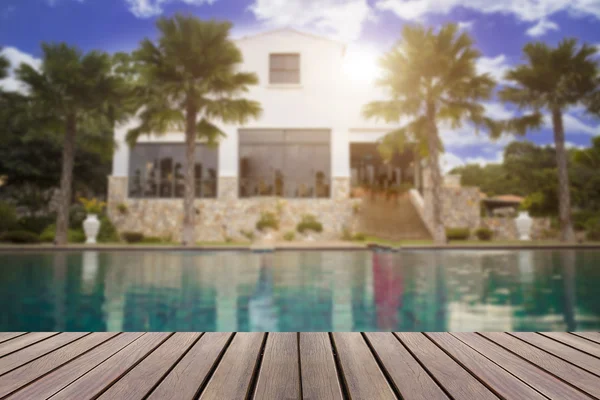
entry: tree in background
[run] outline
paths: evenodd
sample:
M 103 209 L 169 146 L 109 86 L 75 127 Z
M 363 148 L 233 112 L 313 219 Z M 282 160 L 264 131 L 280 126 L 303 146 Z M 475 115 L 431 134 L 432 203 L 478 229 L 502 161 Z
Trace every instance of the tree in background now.
M 5 79 L 8 75 L 8 69 L 10 65 L 8 60 L 2 53 L 2 47 L 0 47 L 0 80 Z
M 478 127 L 484 127 L 493 131 L 493 135 L 500 135 L 499 127 L 490 119 L 485 116 L 485 109 L 479 102 L 491 96 L 495 83 L 487 74 L 477 74 L 475 64 L 481 53 L 474 48 L 473 39 L 466 33 L 460 33 L 456 24 L 446 24 L 437 33 L 433 29 L 420 26 L 405 26 L 399 43 L 381 59 L 380 63 L 384 74 L 377 84 L 388 91 L 391 99 L 369 103 L 362 111 L 367 118 L 378 117 L 388 122 L 399 122 L 404 116 L 412 119 L 399 129 L 389 133 L 384 141 L 401 148 L 408 142 L 416 142 L 422 150 L 425 143 L 433 193 L 433 207 L 434 241 L 439 244 L 447 242 L 442 217 L 442 180 L 439 164 L 439 153 L 443 149 L 437 126 L 441 123 L 447 123 L 454 128 L 460 127 L 463 122 L 468 121 Z
M 78 136 L 85 132 L 86 142 L 91 145 L 95 143 L 106 143 L 105 136 L 112 137 L 116 114 L 110 104 L 118 96 L 121 85 L 117 76 L 112 73 L 112 60 L 108 54 L 94 51 L 84 54 L 79 50 L 64 43 L 56 44 L 43 43 L 42 48 L 43 54 L 41 67 L 39 71 L 29 64 L 21 64 L 17 71 L 17 76 L 28 88 L 27 105 L 23 110 L 29 115 L 27 132 L 42 137 L 53 137 L 62 141 L 62 159 L 59 202 L 57 216 L 55 240 L 57 244 L 67 244 L 69 208 L 71 201 L 74 160 Z
M 549 112 L 552 122 L 556 154 L 556 164 L 558 172 L 558 189 L 559 217 L 562 241 L 573 242 L 575 238 L 571 218 L 571 201 L 568 169 L 567 152 L 565 148 L 565 136 L 563 120 L 563 113 L 571 106 L 584 104 L 590 112 L 598 112 L 599 69 L 594 57 L 597 51 L 596 47 L 585 44 L 579 47 L 575 38 L 561 41 L 555 49 L 542 42 L 528 43 L 523 50 L 526 63 L 518 66 L 506 74 L 506 78 L 514 84 L 502 89 L 499 93 L 501 100 L 517 105 L 520 110 L 530 110 L 530 113 L 508 121 L 506 129 L 520 135 L 525 135 L 529 130 L 538 129 L 544 124 L 543 112 Z
M 244 124 L 250 118 L 259 116 L 262 110 L 260 104 L 240 97 L 247 91 L 248 85 L 256 84 L 259 78 L 253 73 L 237 72 L 236 68 L 242 63 L 242 54 L 229 37 L 231 26 L 230 22 L 203 21 L 191 16 L 177 15 L 173 18 L 162 18 L 156 23 L 161 35 L 156 44 L 147 39 L 142 42 L 140 48 L 133 54 L 143 95 L 143 107 L 139 115 L 141 122 L 139 126 L 129 131 L 127 137 L 128 143 L 133 146 L 141 134 L 163 134 L 170 130 L 185 131 L 186 163 L 184 170 L 184 215 L 182 237 L 184 246 L 195 242 L 195 212 L 194 208 L 195 188 L 194 170 L 196 141 L 200 139 L 213 143 L 225 134 L 212 122 L 217 121 L 228 123 Z

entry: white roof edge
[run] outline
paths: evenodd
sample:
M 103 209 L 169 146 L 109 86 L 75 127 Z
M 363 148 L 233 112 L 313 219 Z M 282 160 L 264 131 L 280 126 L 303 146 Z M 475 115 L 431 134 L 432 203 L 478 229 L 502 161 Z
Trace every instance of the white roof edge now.
M 345 49 L 347 47 L 347 43 L 338 40 L 332 39 L 327 37 L 301 31 L 294 28 L 288 27 L 283 27 L 285 28 L 280 28 L 252 34 L 245 35 L 239 38 L 233 39 L 234 43 L 235 42 L 251 39 L 262 36 L 264 36 L 280 32 L 291 32 L 316 39 L 321 40 L 332 42 L 337 44 L 341 46 Z

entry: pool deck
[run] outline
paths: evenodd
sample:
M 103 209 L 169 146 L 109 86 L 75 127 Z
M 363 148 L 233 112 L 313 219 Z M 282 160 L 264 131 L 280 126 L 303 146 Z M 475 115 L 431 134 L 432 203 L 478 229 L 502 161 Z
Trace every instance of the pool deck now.
M 217 399 L 403 399 L 591 399 L 600 397 L 600 333 L 294 333 L 56 333 L 0 333 L 0 399 L 25 399 Z

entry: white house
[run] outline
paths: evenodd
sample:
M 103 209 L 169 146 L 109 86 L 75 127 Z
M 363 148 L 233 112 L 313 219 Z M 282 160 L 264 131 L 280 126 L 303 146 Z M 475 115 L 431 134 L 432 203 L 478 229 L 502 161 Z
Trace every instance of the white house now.
M 225 237 L 239 237 L 241 230 L 252 230 L 261 212 L 271 209 L 281 213 L 282 232 L 292 229 L 303 214 L 315 214 L 321 221 L 328 236 L 336 236 L 351 223 L 353 200 L 350 195 L 351 186 L 367 181 L 388 185 L 410 182 L 420 185 L 419 172 L 410 154 L 398 156 L 388 166 L 383 164 L 376 150 L 376 141 L 395 126 L 361 118 L 362 107 L 370 101 L 385 98 L 371 83 L 355 79 L 345 68 L 346 44 L 288 29 L 282 29 L 235 40 L 243 55 L 242 71 L 255 72 L 259 78 L 259 84 L 251 87 L 246 97 L 261 102 L 263 115 L 244 126 L 220 125 L 226 135 L 215 149 L 199 143 L 197 147 L 197 225 L 196 236 L 198 240 L 221 240 Z M 136 124 L 132 121 L 116 130 L 117 151 L 114 157 L 112 175 L 109 180 L 109 210 L 119 229 L 142 231 L 147 235 L 179 238 L 182 216 L 184 137 L 182 132 L 173 132 L 160 137 L 143 137 L 132 150 L 124 142 L 126 131 Z

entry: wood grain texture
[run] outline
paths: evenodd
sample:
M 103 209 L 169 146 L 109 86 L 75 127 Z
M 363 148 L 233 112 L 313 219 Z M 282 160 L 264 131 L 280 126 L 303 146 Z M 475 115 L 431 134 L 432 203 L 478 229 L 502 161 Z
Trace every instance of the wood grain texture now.
M 332 334 L 335 345 L 340 362 L 345 383 L 352 399 L 396 399 L 396 397 L 379 367 L 368 346 L 360 333 L 341 333 L 337 332 Z
M 102 343 L 117 335 L 117 333 L 92 333 L 59 349 L 18 368 L 0 377 L 0 399 L 21 387 L 48 373 Z
M 534 366 L 525 360 L 503 348 L 475 333 L 453 333 L 454 336 L 483 355 L 520 379 L 549 398 L 559 400 L 565 399 L 576 400 L 583 400 L 590 399 L 590 397 L 581 392 L 558 379 L 554 376 Z
M 465 368 L 469 370 L 497 394 L 503 398 L 507 398 L 541 400 L 546 398 L 541 394 L 497 365 L 456 338 L 446 333 L 427 333 L 426 335 L 456 360 Z
M 77 358 L 39 379 L 32 384 L 21 389 L 7 398 L 13 400 L 47 399 L 80 377 L 129 344 L 143 335 L 143 333 L 133 333 L 123 333 Z
M 202 333 L 185 333 L 176 333 L 167 339 L 163 344 L 137 365 L 99 397 L 99 399 L 127 399 L 129 400 L 142 399 L 146 396 L 185 352 L 191 347 Z
M 12 353 L 0 359 L 0 375 L 2 375 L 52 351 L 53 351 L 69 343 L 88 335 L 88 333 L 63 333 L 54 336 Z
M 232 333 L 205 333 L 189 351 L 151 394 L 147 399 L 156 400 L 171 400 L 192 399 L 204 383 L 215 363 L 224 350 L 227 343 L 232 335 Z
M 426 337 L 420 333 L 395 333 L 398 338 L 403 342 L 410 351 L 448 392 L 454 399 L 497 399 L 498 397 L 482 384 Z
M 300 333 L 299 344 L 300 349 L 301 371 L 301 375 L 303 394 L 303 398 L 309 400 L 325 399 L 338 400 L 342 400 L 342 394 L 329 337 L 328 333 Z
M 26 334 L 26 332 L 0 332 L 0 343 L 7 341 L 22 335 Z
M 571 332 L 572 334 L 586 339 L 594 342 L 600 344 L 600 333 L 596 332 Z
M 505 333 L 491 332 L 482 332 L 478 334 L 483 336 L 523 358 L 529 362 L 570 383 L 575 383 L 577 387 L 591 395 L 596 396 L 600 389 L 600 378 L 557 357 L 533 346 Z
M 200 399 L 231 400 L 237 400 L 246 398 L 249 387 L 258 359 L 265 333 L 253 333 L 237 333 L 224 355 L 216 370 L 201 395 Z
M 397 389 L 405 400 L 424 400 L 449 399 L 446 395 L 415 359 L 392 333 L 367 333 L 366 337 L 389 375 L 392 379 Z
M 254 396 L 254 400 L 270 400 L 301 399 L 298 345 L 298 334 L 294 332 L 290 333 L 272 333 L 268 336 Z
M 36 332 L 20 336 L 13 339 L 0 344 L 0 357 L 3 357 L 9 354 L 31 345 L 41 341 L 58 334 L 58 332 Z
M 584 352 L 597 358 L 600 358 L 600 344 L 595 343 L 588 340 L 569 333 L 563 332 L 540 332 L 541 335 L 545 336 Z
M 53 400 L 64 399 L 68 400 L 73 399 L 83 400 L 95 398 L 130 370 L 134 366 L 151 352 L 172 334 L 169 333 L 147 333 L 128 346 L 109 358 L 62 390 L 50 398 Z
M 568 346 L 538 334 L 530 333 L 516 332 L 510 334 L 545 351 L 588 371 L 596 375 L 600 376 L 600 359 L 594 357 L 572 348 Z

